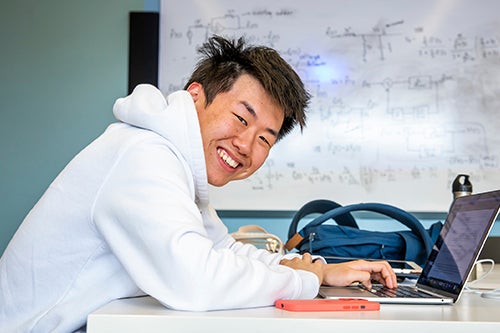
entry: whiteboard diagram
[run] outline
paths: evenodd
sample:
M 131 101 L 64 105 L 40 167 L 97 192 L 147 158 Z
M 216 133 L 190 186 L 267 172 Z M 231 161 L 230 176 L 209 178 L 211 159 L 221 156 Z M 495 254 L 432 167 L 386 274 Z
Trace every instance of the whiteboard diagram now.
M 283 0 L 242 2 L 225 0 L 210 1 L 188 0 L 182 2 L 161 0 L 160 61 L 160 88 L 165 95 L 182 88 L 198 59 L 196 49 L 213 34 L 234 38 L 245 37 L 250 44 L 261 44 L 273 47 L 295 68 L 313 97 L 308 112 L 308 124 L 303 133 L 295 131 L 275 146 L 264 166 L 249 179 L 211 190 L 212 205 L 220 210 L 296 210 L 306 202 L 318 198 L 332 199 L 342 204 L 362 202 L 385 202 L 413 211 L 446 212 L 452 200 L 451 183 L 458 173 L 470 174 L 475 192 L 500 189 L 500 20 L 496 14 L 500 9 L 500 3 L 492 0 L 478 2 L 464 1 L 355 0 L 347 2 L 334 0 L 288 1 Z

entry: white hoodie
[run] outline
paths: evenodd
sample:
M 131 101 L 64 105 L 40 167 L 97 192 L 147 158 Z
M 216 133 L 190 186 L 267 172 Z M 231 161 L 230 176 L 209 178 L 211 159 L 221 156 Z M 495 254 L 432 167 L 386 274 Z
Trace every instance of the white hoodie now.
M 192 97 L 185 91 L 175 92 L 165 99 L 159 90 L 149 85 L 139 85 L 130 96 L 116 100 L 113 113 L 120 122 L 110 125 L 104 133 L 75 157 L 53 182 L 19 228 L 0 260 L 0 332 L 71 332 L 85 325 L 87 314 L 117 298 L 149 294 L 169 308 L 196 311 L 266 306 L 281 298 L 314 298 L 319 288 L 317 276 L 309 272 L 291 269 L 278 264 L 281 256 L 234 241 L 208 202 L 208 186 L 199 125 Z

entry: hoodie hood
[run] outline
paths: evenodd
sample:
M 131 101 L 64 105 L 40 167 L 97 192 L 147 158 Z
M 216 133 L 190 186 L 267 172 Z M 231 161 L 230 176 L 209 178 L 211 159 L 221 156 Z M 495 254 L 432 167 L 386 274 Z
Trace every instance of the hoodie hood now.
M 201 135 L 196 109 L 192 97 L 188 92 L 183 90 L 172 93 L 165 99 L 160 90 L 150 84 L 142 84 L 137 86 L 129 96 L 117 99 L 113 107 L 113 113 L 118 120 L 133 126 L 153 131 L 172 143 L 179 151 L 181 155 L 187 162 L 192 171 L 194 178 L 197 196 L 200 203 L 208 203 L 208 190 L 206 168 Z

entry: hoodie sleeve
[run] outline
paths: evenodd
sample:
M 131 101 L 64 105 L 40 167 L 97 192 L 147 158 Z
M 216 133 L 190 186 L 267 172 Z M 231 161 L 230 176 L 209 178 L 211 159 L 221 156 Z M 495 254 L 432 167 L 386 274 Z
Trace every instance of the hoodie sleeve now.
M 207 234 L 200 211 L 195 202 L 193 181 L 186 165 L 160 136 L 153 134 L 123 150 L 102 186 L 94 206 L 93 216 L 97 229 L 103 236 L 111 250 L 140 289 L 157 299 L 167 307 L 184 310 L 209 310 L 252 307 L 272 305 L 276 299 L 313 298 L 318 294 L 319 281 L 313 273 L 293 269 L 277 264 L 278 258 L 261 254 L 238 244 L 231 244 L 227 247 L 216 245 Z

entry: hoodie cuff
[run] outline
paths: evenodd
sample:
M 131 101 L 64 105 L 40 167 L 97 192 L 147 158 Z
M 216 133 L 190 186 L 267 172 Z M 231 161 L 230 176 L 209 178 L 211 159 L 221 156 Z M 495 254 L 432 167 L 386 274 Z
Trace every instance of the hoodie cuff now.
M 314 298 L 318 295 L 320 286 L 318 277 L 313 273 L 308 271 L 302 270 L 296 270 L 302 282 L 302 289 L 300 293 L 296 298 L 299 299 L 310 299 Z

